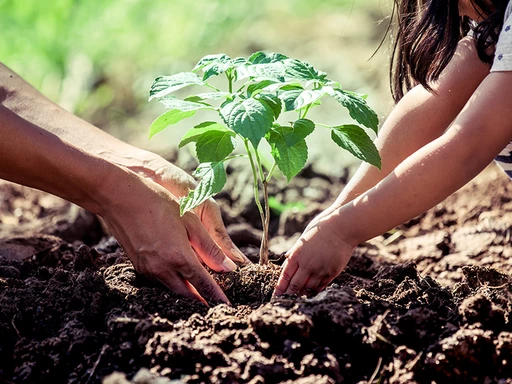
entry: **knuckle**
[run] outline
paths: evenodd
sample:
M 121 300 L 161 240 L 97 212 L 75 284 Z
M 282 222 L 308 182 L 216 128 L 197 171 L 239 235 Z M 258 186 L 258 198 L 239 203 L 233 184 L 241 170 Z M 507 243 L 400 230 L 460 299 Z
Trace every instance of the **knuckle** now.
M 290 281 L 293 275 L 292 275 L 287 271 L 286 270 L 282 272 L 281 279 L 284 281 Z
M 297 284 L 293 284 L 293 283 L 289 285 L 289 289 L 288 290 L 292 293 L 298 293 L 301 287 Z
M 204 296 L 208 298 L 214 298 L 216 293 L 215 289 L 209 282 L 204 279 L 200 279 L 196 284 L 195 288 L 197 289 L 202 296 Z
M 189 262 L 183 258 L 178 262 L 173 264 L 171 268 L 175 271 L 182 275 L 185 279 L 188 279 L 195 274 L 195 269 L 197 269 L 193 267 L 190 262 Z
M 228 243 L 227 242 L 231 243 L 232 242 L 226 230 L 222 227 L 217 227 L 216 226 L 215 231 L 216 236 L 220 241 Z
M 204 249 L 207 254 L 215 261 L 217 262 L 221 262 L 224 260 L 225 256 L 217 244 L 216 244 L 212 241 L 208 241 L 206 245 L 205 243 Z

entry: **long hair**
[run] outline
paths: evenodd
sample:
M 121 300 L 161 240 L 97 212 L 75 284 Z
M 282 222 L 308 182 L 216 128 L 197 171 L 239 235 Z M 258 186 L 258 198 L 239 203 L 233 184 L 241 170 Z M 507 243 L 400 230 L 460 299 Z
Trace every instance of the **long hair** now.
M 393 15 L 396 15 L 393 48 L 391 59 L 390 84 L 393 98 L 397 103 L 415 84 L 422 84 L 427 90 L 432 90 L 430 85 L 437 80 L 454 55 L 458 43 L 472 28 L 475 38 L 475 43 L 478 54 L 482 61 L 491 64 L 494 58 L 494 48 L 503 24 L 504 13 L 509 0 L 471 0 L 472 5 L 481 13 L 482 20 L 478 24 L 474 23 L 467 17 L 459 15 L 459 9 L 458 0 L 394 0 Z

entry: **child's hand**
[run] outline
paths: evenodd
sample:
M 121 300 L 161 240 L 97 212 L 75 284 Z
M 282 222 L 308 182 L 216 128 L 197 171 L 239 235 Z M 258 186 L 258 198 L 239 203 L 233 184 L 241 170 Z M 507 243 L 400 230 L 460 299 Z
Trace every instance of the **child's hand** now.
M 337 233 L 334 225 L 333 214 L 329 214 L 313 221 L 316 221 L 313 225 L 309 226 L 287 254 L 287 259 L 284 264 L 275 292 L 276 295 L 287 294 L 303 294 L 310 295 L 319 292 L 337 276 L 346 266 L 351 256 L 355 246 L 349 244 Z

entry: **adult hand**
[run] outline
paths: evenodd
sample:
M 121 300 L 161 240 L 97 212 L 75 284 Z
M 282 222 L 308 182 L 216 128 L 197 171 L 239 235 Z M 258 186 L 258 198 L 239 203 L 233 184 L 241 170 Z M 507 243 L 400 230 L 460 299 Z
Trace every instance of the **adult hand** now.
M 150 152 L 146 152 L 144 166 L 142 170 L 140 168 L 141 174 L 162 186 L 177 198 L 187 195 L 190 189 L 195 188 L 196 184 L 195 180 L 188 174 L 178 167 L 170 163 L 161 157 Z M 250 261 L 238 248 L 233 242 L 229 236 L 223 223 L 219 206 L 213 199 L 209 199 L 198 207 L 194 209 L 194 211 L 206 230 L 215 242 L 231 260 L 244 264 L 250 263 Z
M 303 295 L 312 295 L 324 289 L 346 266 L 356 246 L 348 243 L 337 233 L 333 223 L 333 213 L 320 214 L 305 231 L 286 255 L 288 259 L 284 262 L 282 271 L 274 295 L 288 294 Z
M 103 208 L 101 215 L 112 232 L 121 245 L 137 271 L 164 284 L 171 290 L 185 296 L 197 298 L 206 302 L 229 302 L 225 295 L 202 265 L 202 261 L 215 271 L 222 272 L 236 270 L 236 265 L 223 253 L 221 249 L 210 236 L 196 213 L 188 212 L 181 218 L 179 214 L 179 205 L 175 197 L 159 184 L 126 170 L 121 182 L 110 182 L 115 192 L 111 204 Z

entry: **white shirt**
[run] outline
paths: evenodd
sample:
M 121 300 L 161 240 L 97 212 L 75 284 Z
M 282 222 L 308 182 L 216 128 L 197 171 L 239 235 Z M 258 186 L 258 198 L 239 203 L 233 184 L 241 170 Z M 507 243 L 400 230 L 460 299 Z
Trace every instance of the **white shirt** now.
M 494 62 L 491 68 L 491 72 L 508 71 L 512 71 L 512 2 L 509 2 L 508 6 L 505 12 L 503 27 L 496 46 Z M 512 178 L 512 142 L 510 142 L 496 158 L 495 160 L 510 178 Z

